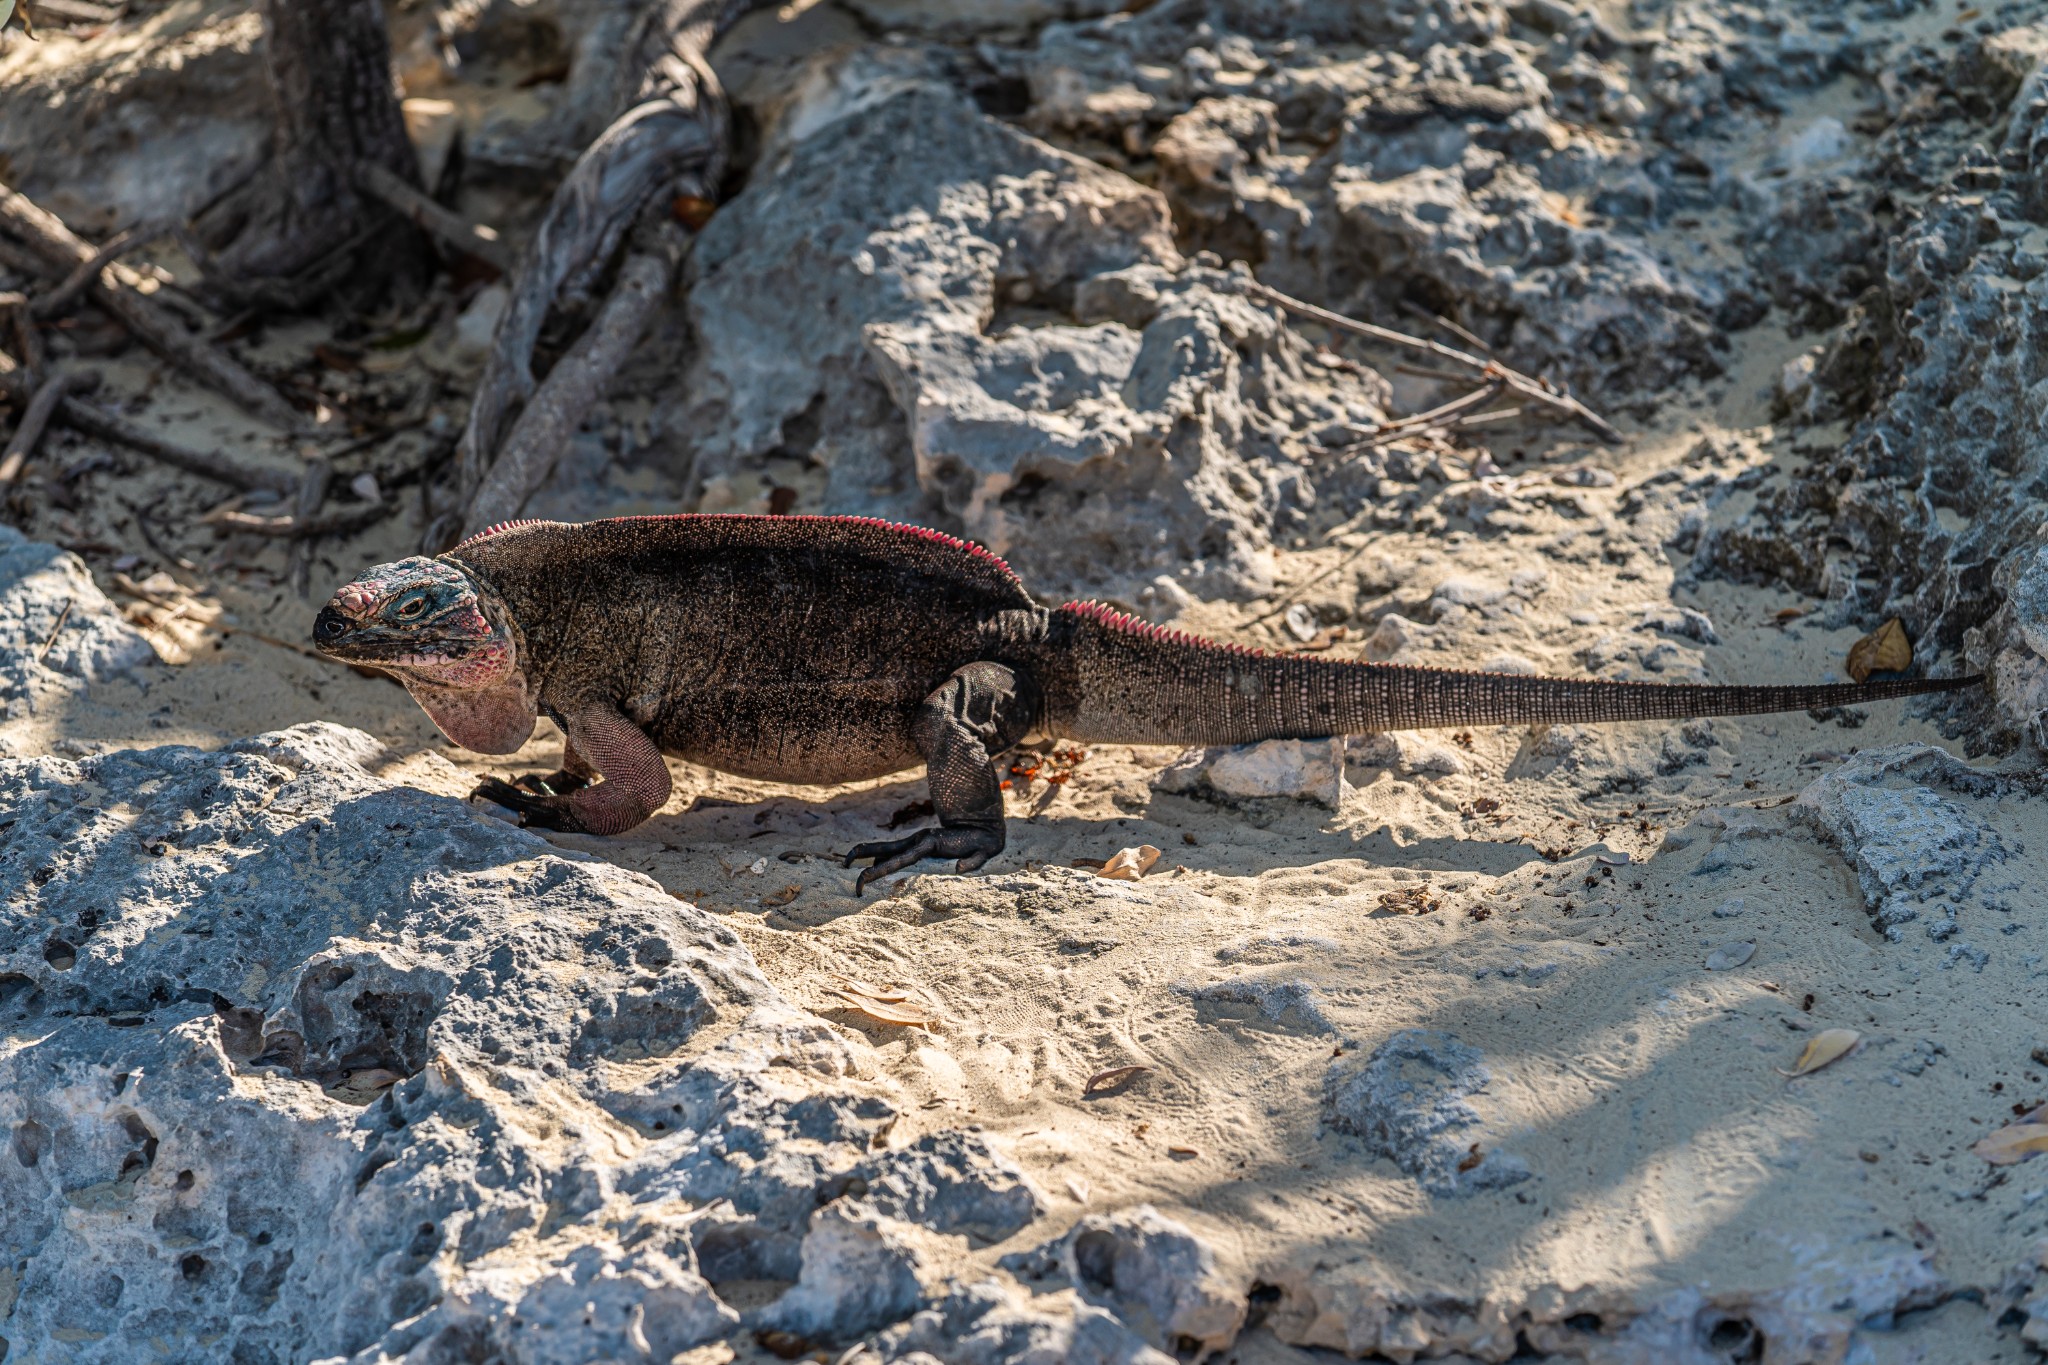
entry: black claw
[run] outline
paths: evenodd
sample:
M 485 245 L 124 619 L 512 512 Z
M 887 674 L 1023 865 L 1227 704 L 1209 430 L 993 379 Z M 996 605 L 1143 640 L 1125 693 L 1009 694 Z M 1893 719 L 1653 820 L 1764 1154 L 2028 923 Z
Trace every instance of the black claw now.
M 873 864 L 861 872 L 856 881 L 856 897 L 862 895 L 868 885 L 927 858 L 956 858 L 958 871 L 965 873 L 977 870 L 1005 846 L 1002 831 L 972 827 L 941 827 L 900 839 L 867 843 L 856 846 L 844 858 L 845 867 L 863 858 L 874 858 Z
M 545 808 L 543 804 L 548 798 L 494 777 L 484 777 L 470 794 L 470 800 L 483 799 L 517 812 L 522 826 L 528 823 L 528 817 Z

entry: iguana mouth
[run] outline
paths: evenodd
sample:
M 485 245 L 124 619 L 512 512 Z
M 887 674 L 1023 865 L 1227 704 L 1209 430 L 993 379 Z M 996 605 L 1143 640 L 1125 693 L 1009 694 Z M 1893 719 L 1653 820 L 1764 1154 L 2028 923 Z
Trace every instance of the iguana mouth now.
M 384 666 L 426 666 L 455 662 L 468 658 L 484 641 L 422 639 L 414 630 L 393 630 L 352 620 L 344 613 L 330 606 L 319 613 L 314 624 L 313 643 L 318 652 L 339 660 Z

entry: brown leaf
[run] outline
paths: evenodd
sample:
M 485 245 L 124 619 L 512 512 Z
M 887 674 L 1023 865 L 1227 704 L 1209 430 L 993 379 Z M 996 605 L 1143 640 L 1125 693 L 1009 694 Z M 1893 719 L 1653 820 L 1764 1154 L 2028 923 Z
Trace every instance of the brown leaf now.
M 834 989 L 844 994 L 850 994 L 890 1004 L 901 1003 L 908 998 L 906 993 L 889 988 L 878 988 L 856 978 L 840 976 Z
M 1161 850 L 1148 844 L 1121 850 L 1112 856 L 1097 874 L 1107 879 L 1136 881 L 1143 877 L 1161 858 Z
M 1973 1145 L 1971 1151 L 1992 1165 L 2014 1165 L 2048 1149 L 2048 1124 L 2032 1123 L 2016 1123 L 2000 1129 Z
M 673 217 L 680 223 L 694 231 L 701 230 L 709 221 L 716 209 L 716 204 L 711 200 L 697 196 L 679 195 L 673 199 L 671 208 Z
M 1199 1150 L 1191 1146 L 1175 1144 L 1167 1147 L 1168 1154 L 1176 1158 L 1187 1159 L 1193 1158 L 1199 1155 Z
M 838 994 L 856 1011 L 880 1023 L 906 1027 L 928 1027 L 931 1020 L 908 1005 L 879 1001 L 844 990 L 837 990 Z
M 1780 1074 L 1790 1077 L 1804 1076 L 1827 1066 L 1855 1049 L 1863 1037 L 1858 1030 L 1845 1028 L 1832 1028 L 1820 1032 L 1809 1041 L 1791 1072 L 1780 1069 Z
M 1145 1065 L 1132 1064 L 1107 1069 L 1090 1076 L 1084 1084 L 1082 1093 L 1084 1097 L 1101 1091 L 1111 1089 L 1140 1075 L 1149 1073 L 1153 1068 Z
M 1912 661 L 1912 649 L 1901 620 L 1895 617 L 1855 643 L 1848 652 L 1846 669 L 1854 681 L 1862 684 L 1873 672 L 1899 672 L 1908 668 Z
M 790 904 L 800 893 L 801 887 L 795 884 L 790 884 L 775 892 L 764 895 L 759 899 L 762 906 L 775 907 Z

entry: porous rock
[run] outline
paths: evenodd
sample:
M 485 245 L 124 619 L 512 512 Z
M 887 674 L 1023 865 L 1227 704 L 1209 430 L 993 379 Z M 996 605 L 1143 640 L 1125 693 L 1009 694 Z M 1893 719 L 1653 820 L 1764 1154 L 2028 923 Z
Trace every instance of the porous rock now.
M 1508 1186 L 1530 1178 L 1533 1173 L 1521 1158 L 1494 1150 L 1484 1134 L 1480 1114 L 1469 1101 L 1492 1083 L 1491 1073 L 1479 1051 L 1440 1029 L 1407 1029 L 1396 1032 L 1363 1057 L 1353 1053 L 1332 1063 L 1324 1079 L 1324 1118 L 1333 1127 L 1361 1138 L 1374 1154 L 1387 1157 L 1434 1195 L 1460 1195 Z
M 1249 745 L 1189 749 L 1153 778 L 1154 789 L 1175 794 L 1209 792 L 1232 798 L 1281 797 L 1311 800 L 1338 810 L 1350 788 L 1345 779 L 1345 740 L 1272 740 Z
M 78 556 L 43 542 L 29 540 L 12 527 L 0 526 L 0 683 L 9 718 L 34 709 L 42 695 L 132 673 L 155 658 L 154 651 L 99 588 Z
M 1165 202 L 1156 192 L 990 118 L 924 73 L 852 63 L 821 76 L 816 94 L 781 113 L 779 153 L 707 228 L 693 253 L 690 307 L 699 353 L 666 424 L 688 451 L 691 483 L 702 489 L 770 453 L 804 457 L 828 469 L 827 500 L 834 510 L 935 519 L 1004 553 L 1036 583 L 1138 585 L 1192 560 L 1187 589 L 1207 596 L 1264 588 L 1274 524 L 1314 496 L 1303 470 L 1310 428 L 1377 419 L 1379 391 L 1366 379 L 1307 366 L 1311 349 L 1268 308 L 1252 306 L 1225 272 L 1188 269 L 1173 245 Z M 1132 508 L 1145 508 L 1143 530 L 1132 532 Z
M 1808 785 L 1793 804 L 1790 814 L 1836 846 L 1855 869 L 1862 894 L 1878 928 L 1895 943 L 1903 936 L 1903 925 L 1917 918 L 1921 903 L 1966 895 L 1988 865 L 2006 860 L 2006 852 L 1997 834 L 1962 807 L 1938 794 L 1933 787 L 1975 796 L 1994 795 L 2003 788 L 1997 777 L 1970 768 L 1936 746 L 1913 744 L 1866 751 Z
M 904 1151 L 877 1150 L 896 1113 L 887 1099 L 853 1083 L 850 1043 L 780 999 L 728 928 L 639 875 L 575 855 L 452 800 L 388 784 L 365 771 L 375 740 L 317 723 L 208 752 L 182 746 L 0 761 L 0 1011 L 18 1042 L 0 1061 L 0 1253 L 19 1274 L 3 1334 L 14 1344 L 66 1341 L 70 1361 L 126 1362 L 139 1339 L 220 1359 L 662 1361 L 741 1325 L 716 1287 L 728 1279 L 796 1281 L 782 1314 L 808 1331 L 852 1333 L 899 1319 L 921 1301 L 910 1246 L 945 1229 L 1014 1230 L 1037 1209 L 1015 1169 L 971 1135 L 939 1133 Z M 889 1212 L 844 1197 L 858 1176 Z

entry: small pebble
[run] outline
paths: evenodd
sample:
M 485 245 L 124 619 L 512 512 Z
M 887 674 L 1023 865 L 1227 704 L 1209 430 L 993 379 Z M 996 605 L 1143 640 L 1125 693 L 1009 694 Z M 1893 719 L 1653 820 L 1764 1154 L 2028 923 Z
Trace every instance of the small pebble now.
M 1713 909 L 1712 915 L 1717 918 L 1731 918 L 1741 915 L 1746 908 L 1744 898 L 1736 897 L 1727 900 Z
M 1705 965 L 1707 970 L 1726 971 L 1741 967 L 1753 957 L 1756 945 L 1752 942 L 1739 941 L 1725 944 L 1707 956 Z

